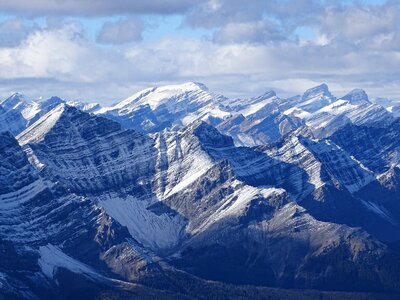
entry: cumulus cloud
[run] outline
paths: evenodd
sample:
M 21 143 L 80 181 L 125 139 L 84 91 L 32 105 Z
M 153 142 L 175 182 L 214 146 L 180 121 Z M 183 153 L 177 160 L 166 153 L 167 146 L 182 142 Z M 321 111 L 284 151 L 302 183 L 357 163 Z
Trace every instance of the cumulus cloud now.
M 122 19 L 115 22 L 108 22 L 104 23 L 100 32 L 97 38 L 97 42 L 105 44 L 123 44 L 128 43 L 134 41 L 138 41 L 142 40 L 142 32 L 144 28 L 143 22 L 138 19 L 131 19 Z
M 7 80 L 13 79 L 34 78 L 54 79 L 58 81 L 72 81 L 89 83 L 108 79 L 108 72 L 114 70 L 114 74 L 122 62 L 117 60 L 117 56 L 111 53 L 106 53 L 88 41 L 84 36 L 83 29 L 75 23 L 65 23 L 62 27 L 52 28 L 43 28 L 32 33 L 16 47 L 0 48 L 0 79 Z
M 60 30 L 51 31 L 47 30 L 37 31 L 28 36 L 26 40 L 21 43 L 20 47 L 12 48 L 6 48 L 0 49 L 0 59 L 1 63 L 0 76 L 4 78 L 33 77 L 45 77 L 62 76 L 70 74 L 77 62 L 76 61 L 79 56 L 86 51 L 80 44 L 79 37 L 79 33 L 76 28 L 67 27 Z

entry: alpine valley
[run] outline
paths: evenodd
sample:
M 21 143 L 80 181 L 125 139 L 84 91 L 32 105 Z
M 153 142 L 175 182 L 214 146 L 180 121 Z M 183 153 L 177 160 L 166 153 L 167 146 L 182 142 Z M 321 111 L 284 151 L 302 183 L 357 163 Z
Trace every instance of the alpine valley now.
M 341 97 L 333 96 L 326 83 L 310 89 L 298 96 L 283 99 L 271 91 L 250 99 L 232 99 L 213 93 L 203 84 L 191 82 L 185 84 L 148 88 L 108 108 L 95 103 L 72 102 L 55 97 L 42 101 L 30 101 L 18 93 L 0 102 L 0 299 L 400 299 L 400 103 L 387 99 L 370 99 L 363 90 L 354 90 Z

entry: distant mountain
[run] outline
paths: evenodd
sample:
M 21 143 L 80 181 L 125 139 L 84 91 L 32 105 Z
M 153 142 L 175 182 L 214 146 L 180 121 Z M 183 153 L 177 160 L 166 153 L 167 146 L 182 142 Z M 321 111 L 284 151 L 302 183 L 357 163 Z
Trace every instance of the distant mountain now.
M 197 83 L 190 82 L 184 84 L 150 88 L 140 92 L 113 106 L 104 108 L 95 113 L 117 121 L 125 128 L 134 129 L 145 132 L 155 132 L 174 125 L 186 125 L 196 120 L 206 120 L 212 123 L 221 121 L 225 117 L 231 114 L 222 108 L 221 104 L 226 98 L 222 96 L 210 93 L 204 85 Z
M 208 298 L 220 298 L 231 293 L 232 298 L 262 298 L 274 294 L 274 299 L 305 297 L 306 293 L 278 290 L 263 291 L 253 286 L 337 291 L 381 293 L 378 297 L 394 299 L 400 294 L 400 193 L 400 133 L 400 120 L 384 107 L 370 102 L 365 92 L 357 89 L 340 98 L 335 98 L 324 84 L 306 91 L 303 96 L 280 100 L 273 91 L 247 100 L 232 100 L 212 93 L 203 85 L 196 83 L 149 89 L 111 107 L 65 101 L 56 97 L 40 102 L 29 102 L 17 94 L 3 101 L 0 107 L 0 120 L 3 125 L 0 135 L 0 248 L 4 260 L 0 260 L 0 294 L 10 298 L 52 299 L 113 297 L 120 299 L 141 295 L 145 298 L 189 298 L 195 293 Z M 312 298 L 347 299 L 347 294 L 317 294 Z M 369 300 L 376 296 L 353 294 Z
M 132 96 L 114 106 L 94 111 L 95 113 L 119 122 L 123 127 L 147 133 L 155 132 L 175 126 L 184 126 L 196 120 L 202 120 L 217 127 L 222 132 L 233 137 L 237 145 L 250 146 L 261 145 L 278 141 L 286 134 L 304 126 L 309 128 L 317 138 L 328 137 L 337 130 L 350 123 L 359 125 L 366 124 L 373 126 L 380 126 L 388 124 L 397 118 L 396 109 L 392 108 L 387 109 L 382 106 L 370 102 L 365 91 L 356 89 L 339 99 L 332 95 L 327 85 L 322 84 L 308 90 L 301 96 L 284 99 L 278 98 L 272 90 L 260 96 L 249 99 L 229 99 L 219 95 L 211 93 L 204 85 L 196 83 L 186 83 L 186 84 L 147 89 Z
M 202 120 L 216 127 L 223 133 L 233 137 L 236 145 L 249 146 L 262 145 L 279 141 L 285 135 L 301 127 L 308 127 L 317 138 L 328 137 L 336 131 L 348 124 L 367 125 L 381 127 L 391 123 L 400 115 L 400 105 L 390 100 L 377 99 L 371 102 L 364 90 L 356 89 L 341 98 L 337 98 L 331 94 L 327 85 L 323 84 L 309 89 L 303 95 L 284 99 L 277 97 L 275 92 L 269 91 L 260 96 L 248 99 L 229 99 L 221 95 L 213 93 L 203 84 L 192 82 L 182 84 L 148 88 L 110 107 L 102 107 L 97 103 L 85 103 L 77 101 L 65 101 L 57 97 L 42 101 L 27 101 L 19 94 L 14 94 L 0 104 L 6 111 L 12 111 L 12 115 L 6 118 L 13 121 L 8 125 L 16 128 L 12 130 L 16 134 L 60 103 L 65 103 L 83 111 L 106 117 L 119 123 L 125 128 L 132 129 L 145 133 L 154 133 L 169 128 L 185 126 L 195 121 Z M 15 115 L 17 113 L 22 114 L 23 118 Z
M 66 101 L 56 96 L 54 96 L 48 99 L 37 101 L 26 100 L 23 95 L 16 93 L 8 98 L 0 102 L 0 124 L 7 127 L 15 136 L 24 130 L 24 129 L 32 124 L 45 114 L 50 111 L 58 105 L 62 103 L 77 107 L 82 111 L 91 112 L 101 108 L 99 104 L 95 103 L 84 103 L 76 101 Z

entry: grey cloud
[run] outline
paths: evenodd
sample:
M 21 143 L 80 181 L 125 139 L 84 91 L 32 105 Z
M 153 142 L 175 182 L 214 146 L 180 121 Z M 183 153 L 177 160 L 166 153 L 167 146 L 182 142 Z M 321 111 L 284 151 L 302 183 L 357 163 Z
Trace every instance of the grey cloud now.
M 35 25 L 28 26 L 22 19 L 16 18 L 8 19 L 0 23 L 0 46 L 7 47 L 14 47 L 19 45 L 21 41 L 27 37 L 29 33 L 37 29 L 39 27 Z
M 245 3 L 241 0 L 209 0 L 202 3 L 193 9 L 186 15 L 185 24 L 192 27 L 215 28 L 214 41 L 221 43 L 260 43 L 279 42 L 286 39 L 293 38 L 292 35 L 297 27 L 314 24 L 317 16 L 323 8 L 320 1 L 316 0 L 255 0 Z
M 131 1 L 123 0 L 98 0 L 94 1 L 90 0 L 70 0 L 66 1 L 54 0 L 36 0 L 32 1 L 20 0 L 0 0 L 0 11 L 9 13 L 33 15 L 55 14 L 66 15 L 77 15 L 94 16 L 105 15 L 128 14 L 170 14 L 183 12 L 190 8 L 197 1 L 193 0 L 135 0 Z
M 321 1 L 317 0 L 270 0 L 265 3 L 265 13 L 280 20 L 282 24 L 282 26 L 288 30 L 294 30 L 298 26 L 310 25 L 315 23 L 315 21 L 324 9 L 324 6 Z M 341 1 L 336 1 L 337 3 Z
M 97 38 L 97 42 L 105 44 L 123 44 L 128 43 L 134 41 L 140 41 L 142 38 L 142 32 L 144 28 L 142 20 L 137 19 L 122 19 L 118 21 L 114 22 L 108 22 L 104 23 L 102 28 Z
M 340 45 L 343 47 L 352 47 L 361 51 L 368 49 L 376 51 L 396 51 L 400 50 L 400 5 L 394 2 L 388 3 L 381 5 L 365 5 L 357 4 L 349 6 L 343 6 L 339 5 L 327 7 L 323 13 L 319 17 L 315 25 L 319 33 L 327 37 L 330 45 Z
M 280 26 L 270 21 L 264 20 L 263 21 L 242 23 L 229 23 L 214 33 L 214 41 L 218 43 L 262 43 L 271 42 L 282 41 L 286 39 L 285 33 L 278 27 Z
M 216 28 L 214 35 L 214 41 L 220 43 L 265 43 L 281 41 L 289 38 L 297 26 L 309 23 L 309 18 L 315 14 L 320 7 L 318 0 L 255 0 L 245 3 L 241 0 L 209 0 L 202 3 L 186 15 L 185 24 L 193 27 L 212 28 Z
M 210 28 L 219 27 L 232 22 L 244 22 L 257 21 L 262 19 L 265 11 L 265 0 L 253 0 L 250 2 L 244 2 L 241 0 L 208 0 L 202 2 L 188 13 L 185 22 L 188 26 Z
M 399 32 L 400 4 L 395 1 L 389 1 L 381 5 L 372 5 L 359 1 L 311 0 L 256 0 L 244 3 L 240 0 L 209 0 L 202 3 L 193 9 L 186 15 L 185 24 L 193 27 L 212 28 L 216 29 L 214 37 L 215 42 L 262 42 L 281 41 L 281 36 L 290 39 L 295 39 L 296 28 L 307 27 L 319 34 L 326 36 L 327 41 L 339 40 L 343 43 L 378 49 L 380 47 L 395 49 L 398 41 L 397 32 Z
M 240 23 L 255 22 L 262 20 L 269 17 L 274 18 L 281 23 L 282 27 L 288 28 L 308 23 L 310 19 L 314 19 L 323 8 L 320 1 L 316 0 L 255 0 L 245 3 L 241 0 L 209 0 L 202 3 L 197 7 L 189 12 L 186 18 L 186 22 L 189 26 L 210 28 L 223 26 L 227 24 L 236 22 Z
M 320 18 L 320 25 L 321 29 L 331 35 L 338 35 L 349 39 L 360 40 L 380 34 L 390 33 L 391 32 L 398 29 L 400 18 L 400 7 L 396 5 L 370 6 L 363 6 L 358 5 L 354 6 L 348 6 L 328 7 L 324 13 Z

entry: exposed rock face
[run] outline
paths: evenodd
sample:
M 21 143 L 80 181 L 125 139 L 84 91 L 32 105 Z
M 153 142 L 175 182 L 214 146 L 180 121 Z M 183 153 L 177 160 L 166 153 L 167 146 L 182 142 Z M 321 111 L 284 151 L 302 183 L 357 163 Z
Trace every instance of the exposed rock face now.
M 119 124 L 100 117 L 93 117 L 85 113 L 81 113 L 75 108 L 62 104 L 42 118 L 26 131 L 20 134 L 18 138 L 21 145 L 26 145 L 25 149 L 28 153 L 32 153 L 31 161 L 35 163 L 38 169 L 42 169 L 48 178 L 59 181 L 65 185 L 73 192 L 100 192 L 106 190 L 118 190 L 146 175 L 154 174 L 154 163 L 152 149 L 152 140 L 144 136 L 128 130 L 122 130 Z
M 52 283 L 57 277 L 57 268 L 63 268 L 101 282 L 112 282 L 110 278 L 123 278 L 130 281 L 137 281 L 143 276 L 147 276 L 158 270 L 157 264 L 129 234 L 127 230 L 106 214 L 103 209 L 91 201 L 70 191 L 67 186 L 57 182 L 47 180 L 38 173 L 28 161 L 27 157 L 10 133 L 2 133 L 0 137 L 0 178 L 1 182 L 0 197 L 0 245 L 10 252 L 0 264 L 0 270 L 9 280 L 9 293 L 19 293 L 24 286 L 36 286 L 37 291 L 33 288 L 27 291 L 28 295 L 51 295 L 56 292 L 52 287 Z
M 16 135 L 25 129 L 26 125 L 25 121 L 21 114 L 17 111 L 13 110 L 6 111 L 3 107 L 0 106 L 0 123 L 2 127 L 1 131 L 8 131 L 12 133 L 14 135 Z
M 249 284 L 293 288 L 358 291 L 400 291 L 400 258 L 393 245 L 400 240 L 399 169 L 398 165 L 399 123 L 395 118 L 383 121 L 383 114 L 372 122 L 357 122 L 375 110 L 363 109 L 372 105 L 361 91 L 355 91 L 339 100 L 333 97 L 325 85 L 307 91 L 304 96 L 293 100 L 298 110 L 290 110 L 295 106 L 271 93 L 251 99 L 246 106 L 235 100 L 227 106 L 226 99 L 212 97 L 203 85 L 189 83 L 180 96 L 171 101 L 171 90 L 177 88 L 151 89 L 126 101 L 121 110 L 128 110 L 134 103 L 135 109 L 127 114 L 129 120 L 140 120 L 139 132 L 112 120 L 105 112 L 90 114 L 55 99 L 47 101 L 48 107 L 55 105 L 48 113 L 41 111 L 36 120 L 15 137 L 9 132 L 0 132 L 0 250 L 8 259 L 0 261 L 0 289 L 5 295 L 19 296 L 22 291 L 31 298 L 62 297 L 63 287 L 81 282 L 120 289 L 130 289 L 138 282 L 162 290 L 177 291 L 184 282 L 204 282 L 192 276 L 238 284 Z M 335 118 L 343 117 L 343 127 L 332 131 L 322 139 L 316 138 L 316 127 L 306 126 L 313 117 L 332 115 L 332 110 L 338 112 Z M 150 134 L 143 133 L 143 123 L 150 112 L 163 130 Z M 239 134 L 251 135 L 264 145 L 255 147 L 237 146 Z M 216 105 L 230 116 L 210 118 L 206 111 Z M 193 121 L 189 121 L 181 111 L 189 102 Z M 162 109 L 168 118 L 161 122 L 157 109 Z M 17 112 L 11 98 L 9 112 Z M 219 129 L 233 136 L 224 135 L 211 123 L 215 121 Z M 353 109 L 340 113 L 342 105 Z

